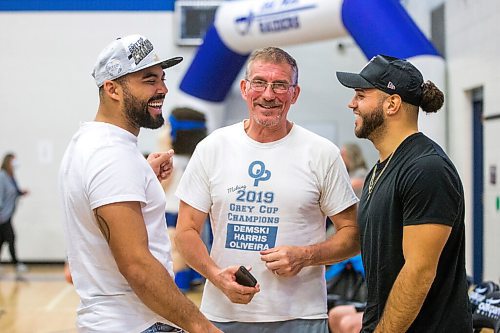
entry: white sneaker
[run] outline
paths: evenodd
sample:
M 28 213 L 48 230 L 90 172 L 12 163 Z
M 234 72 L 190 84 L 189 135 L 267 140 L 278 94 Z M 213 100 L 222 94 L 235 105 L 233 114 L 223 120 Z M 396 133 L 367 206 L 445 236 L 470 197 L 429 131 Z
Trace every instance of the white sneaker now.
M 16 265 L 16 272 L 19 273 L 23 273 L 28 271 L 28 267 L 24 264 L 23 263 L 19 263 L 17 264 Z

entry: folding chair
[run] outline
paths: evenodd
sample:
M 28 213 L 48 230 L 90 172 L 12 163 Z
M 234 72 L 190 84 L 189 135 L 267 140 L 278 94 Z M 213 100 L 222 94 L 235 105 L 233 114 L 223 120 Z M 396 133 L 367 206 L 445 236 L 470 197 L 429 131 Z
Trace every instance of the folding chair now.
M 329 267 L 326 271 L 325 275 L 327 283 L 327 295 L 328 309 L 338 305 L 352 304 L 358 309 L 363 309 L 366 301 L 366 285 L 364 280 L 365 274 L 361 259 L 361 254 L 343 261 Z

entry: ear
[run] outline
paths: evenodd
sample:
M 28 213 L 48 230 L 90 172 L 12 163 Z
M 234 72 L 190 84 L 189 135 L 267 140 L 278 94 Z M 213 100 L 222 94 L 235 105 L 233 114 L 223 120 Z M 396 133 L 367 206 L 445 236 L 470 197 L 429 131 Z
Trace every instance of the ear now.
M 400 96 L 396 94 L 388 96 L 385 103 L 386 105 L 386 109 L 385 111 L 388 116 L 392 116 L 396 114 L 401 108 L 402 100 Z
M 122 94 L 121 87 L 116 82 L 109 80 L 105 80 L 103 86 L 104 94 L 110 98 L 111 99 L 115 100 L 119 100 L 120 99 Z
M 299 85 L 295 85 L 297 86 L 293 87 L 293 94 L 291 102 L 291 104 L 294 104 L 298 98 L 299 95 L 301 90 Z
M 249 84 L 249 82 L 247 80 L 243 79 L 240 82 L 240 91 L 243 98 L 244 99 L 246 100 L 247 96 L 247 84 Z

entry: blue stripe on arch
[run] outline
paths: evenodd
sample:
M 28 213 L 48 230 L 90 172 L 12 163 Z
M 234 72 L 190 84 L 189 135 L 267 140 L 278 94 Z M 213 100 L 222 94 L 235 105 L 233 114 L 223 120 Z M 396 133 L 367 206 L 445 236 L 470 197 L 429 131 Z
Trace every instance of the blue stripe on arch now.
M 233 83 L 247 59 L 249 54 L 241 55 L 229 49 L 221 39 L 214 25 L 207 31 L 203 44 L 198 49 L 197 53 L 185 75 L 180 85 L 180 89 L 190 95 L 206 101 L 215 102 L 223 102 L 231 88 Z
M 383 54 L 401 58 L 408 58 L 420 55 L 434 55 L 439 56 L 438 52 L 401 5 L 398 0 L 344 0 L 342 7 L 342 18 L 344 25 L 368 59 L 378 54 Z
M 0 0 L 0 11 L 174 11 L 174 0 Z

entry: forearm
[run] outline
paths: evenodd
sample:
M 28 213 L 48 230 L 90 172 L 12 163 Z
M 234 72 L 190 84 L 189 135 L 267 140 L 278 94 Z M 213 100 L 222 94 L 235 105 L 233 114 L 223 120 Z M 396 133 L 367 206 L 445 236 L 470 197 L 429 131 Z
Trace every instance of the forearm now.
M 128 282 L 132 289 L 143 303 L 151 310 L 175 324 L 192 333 L 217 331 L 213 325 L 203 316 L 195 305 L 180 292 L 166 269 L 151 253 L 148 246 L 148 235 L 142 215 L 141 207 L 138 202 L 119 202 L 95 208 L 94 213 L 96 220 L 105 240 L 107 241 L 120 272 Z M 127 224 L 127 228 L 122 227 Z
M 131 265 L 123 269 L 122 273 L 129 283 L 131 287 L 144 304 L 153 311 L 171 322 L 192 333 L 199 332 L 208 332 L 208 328 L 212 326 L 201 313 L 195 304 L 182 294 L 176 286 L 172 278 L 166 269 L 152 256 L 149 258 L 144 258 L 137 260 Z
M 359 253 L 360 249 L 358 227 L 356 226 L 347 226 L 339 230 L 332 236 L 328 239 L 326 241 L 308 246 L 304 248 L 308 259 L 307 266 L 322 265 L 330 264 L 344 260 L 353 256 Z
M 227 298 L 233 303 L 242 304 L 248 304 L 252 299 L 254 295 L 260 291 L 259 286 L 249 287 L 238 284 L 235 280 L 235 274 L 238 268 L 236 265 L 222 268 L 217 266 L 215 262 L 210 257 L 206 247 L 200 237 L 201 223 L 201 217 L 199 214 L 197 222 L 190 224 L 195 227 L 183 227 L 182 222 L 176 226 L 178 227 L 176 234 L 175 242 L 178 249 L 188 264 L 204 276 L 220 290 L 224 293 Z
M 375 331 L 379 333 L 395 333 L 406 332 L 417 316 L 423 304 L 434 279 L 434 273 L 430 270 L 423 270 L 411 269 L 405 265 L 401 270 L 393 286 L 386 303 L 382 317 Z
M 197 231 L 193 229 L 181 230 L 183 231 L 177 230 L 175 238 L 175 243 L 178 250 L 188 265 L 194 269 L 209 280 L 214 282 L 214 278 L 218 275 L 219 269 L 210 256 L 206 247 Z

